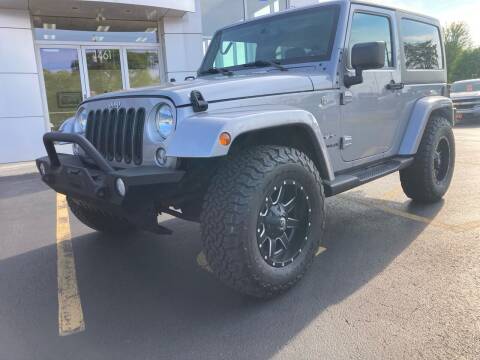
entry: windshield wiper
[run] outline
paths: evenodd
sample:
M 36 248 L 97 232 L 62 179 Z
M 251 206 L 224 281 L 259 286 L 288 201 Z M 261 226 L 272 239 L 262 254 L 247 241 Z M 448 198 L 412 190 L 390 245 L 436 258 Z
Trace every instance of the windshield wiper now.
M 281 71 L 287 71 L 289 70 L 285 67 L 279 64 L 278 62 L 265 60 L 256 60 L 255 62 L 247 63 L 242 66 L 247 67 L 266 67 L 270 66 L 280 70 Z
M 201 71 L 200 74 L 200 75 L 209 74 L 221 74 L 227 76 L 232 76 L 233 74 L 233 72 L 227 69 L 223 68 L 209 68 L 209 69 Z

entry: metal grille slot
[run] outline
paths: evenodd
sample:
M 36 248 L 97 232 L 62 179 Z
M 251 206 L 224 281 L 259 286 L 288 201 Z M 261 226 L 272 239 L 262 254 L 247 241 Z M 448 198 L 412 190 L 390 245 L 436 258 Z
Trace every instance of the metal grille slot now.
M 124 162 L 128 164 L 133 163 L 136 165 L 141 165 L 143 158 L 143 135 L 146 113 L 144 108 L 137 109 L 131 108 L 128 109 L 122 108 L 118 110 L 99 109 L 90 111 L 87 118 L 86 137 L 102 155 L 109 161 Z
M 118 110 L 114 109 L 110 111 L 109 121 L 107 127 L 107 131 L 108 133 L 107 138 L 108 140 L 106 145 L 107 151 L 107 160 L 109 161 L 113 161 L 115 152 L 115 127 L 117 116 L 117 111 Z
M 98 150 L 99 139 L 101 124 L 101 110 L 97 110 L 95 114 L 95 117 L 93 129 L 93 134 L 92 143 Z
M 118 114 L 118 118 L 115 129 L 115 159 L 119 162 L 123 160 L 123 132 L 126 115 L 126 112 L 124 108 L 120 109 Z
M 127 164 L 131 163 L 132 159 L 133 141 L 133 135 L 135 116 L 135 110 L 131 107 L 127 112 L 127 114 L 124 131 L 124 159 Z
M 101 123 L 99 127 L 99 143 L 97 148 L 104 158 L 105 156 L 106 158 L 106 147 L 108 139 L 107 134 L 107 130 L 109 115 L 109 111 L 106 109 L 102 112 Z
M 142 153 L 143 145 L 143 131 L 145 119 L 145 109 L 142 108 L 137 111 L 134 128 L 133 141 L 133 157 L 135 165 L 139 165 L 142 163 L 143 151 Z
M 86 137 L 91 143 L 93 139 L 93 137 L 94 122 L 95 112 L 94 111 L 90 111 L 88 115 L 87 121 L 86 132 Z

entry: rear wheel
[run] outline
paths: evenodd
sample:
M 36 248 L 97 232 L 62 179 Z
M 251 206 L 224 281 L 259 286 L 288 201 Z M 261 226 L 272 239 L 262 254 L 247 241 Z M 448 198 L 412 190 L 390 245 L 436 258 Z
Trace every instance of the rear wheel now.
M 451 125 L 445 117 L 437 116 L 431 119 L 427 126 L 417 154 L 413 164 L 400 172 L 401 184 L 406 195 L 415 201 L 425 203 L 431 203 L 439 201 L 447 191 L 450 185 L 453 175 L 455 163 L 455 144 L 454 137 Z
M 87 202 L 69 197 L 67 197 L 67 201 L 70 208 L 74 215 L 85 225 L 95 230 L 106 233 L 119 234 L 131 232 L 135 230 L 135 226 L 130 223 L 125 219 L 117 216 L 107 211 L 102 210 Z
M 202 217 L 202 237 L 208 263 L 217 277 L 229 286 L 242 293 L 257 297 L 269 297 L 277 295 L 288 289 L 300 280 L 310 265 L 321 241 L 324 227 L 325 213 L 323 189 L 317 169 L 311 160 L 303 153 L 295 149 L 276 146 L 260 146 L 245 151 L 234 156 L 222 167 L 213 179 L 206 196 Z

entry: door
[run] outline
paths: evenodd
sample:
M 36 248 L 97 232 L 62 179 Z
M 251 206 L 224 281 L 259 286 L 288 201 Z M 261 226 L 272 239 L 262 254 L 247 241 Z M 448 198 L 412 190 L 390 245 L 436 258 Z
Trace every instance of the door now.
M 126 51 L 127 74 L 125 75 L 127 82 L 127 88 L 137 88 L 147 86 L 159 85 L 161 83 L 160 60 L 158 49 L 152 48 L 153 49 L 141 48 L 127 48 Z
M 88 97 L 119 90 L 147 86 L 158 85 L 164 80 L 161 71 L 162 66 L 159 47 L 113 46 L 80 45 L 76 46 L 62 45 L 42 45 L 38 47 L 39 57 L 43 71 L 43 78 L 48 117 L 55 130 L 68 118 L 74 116 L 79 104 Z
M 82 52 L 85 59 L 85 73 L 87 92 L 87 97 L 93 96 L 123 89 L 135 88 L 160 84 L 162 80 L 160 69 L 161 68 L 159 52 L 158 48 L 112 47 L 82 47 Z
M 125 65 L 119 48 L 107 47 L 82 47 L 83 55 L 85 59 L 85 69 L 87 89 L 87 97 L 120 90 L 127 88 L 123 74 L 123 70 Z
M 45 95 L 48 108 L 48 113 L 49 121 L 56 130 L 64 120 L 75 115 L 78 105 L 82 102 L 85 92 L 85 86 L 81 71 L 81 58 L 79 48 L 71 47 L 62 47 L 58 46 L 52 47 L 47 46 L 39 48 L 40 59 L 43 72 L 43 79 L 45 91 Z
M 349 24 L 349 29 L 345 47 L 348 51 L 347 68 L 350 75 L 354 75 L 354 71 L 351 67 L 350 55 L 352 47 L 358 43 L 381 41 L 386 42 L 386 59 L 384 68 L 375 70 L 363 71 L 363 83 L 344 90 L 344 102 L 341 121 L 342 133 L 342 159 L 348 162 L 367 158 L 385 153 L 391 148 L 398 123 L 397 112 L 401 97 L 398 90 L 393 90 L 387 85 L 393 82 L 397 84 L 401 82 L 400 66 L 397 62 L 398 46 L 395 18 L 394 12 L 362 5 L 352 5 Z

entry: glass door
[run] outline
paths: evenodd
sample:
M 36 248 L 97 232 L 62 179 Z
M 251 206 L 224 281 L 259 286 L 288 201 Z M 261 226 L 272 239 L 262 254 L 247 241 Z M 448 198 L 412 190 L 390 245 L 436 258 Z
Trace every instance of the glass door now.
M 39 57 L 43 71 L 43 78 L 45 93 L 45 98 L 48 109 L 49 120 L 56 131 L 64 120 L 75 115 L 76 110 L 79 104 L 88 97 L 129 88 L 137 88 L 146 86 L 159 85 L 164 80 L 161 71 L 162 66 L 161 62 L 160 49 L 156 46 L 133 46 L 124 45 L 120 46 L 72 45 L 46 45 L 40 44 L 38 48 Z
M 150 48 L 106 47 L 82 47 L 82 52 L 85 58 L 85 77 L 88 97 L 123 89 L 135 88 L 160 84 L 162 80 L 161 75 L 159 49 L 154 47 Z
M 158 49 L 153 48 L 151 49 L 130 49 L 126 48 L 126 60 L 128 67 L 128 71 L 127 75 L 129 88 L 136 88 L 146 86 L 159 85 L 161 82 L 160 69 L 159 54 Z
M 48 110 L 49 120 L 55 130 L 58 128 L 64 120 L 75 115 L 77 107 L 82 101 L 84 97 L 84 83 L 82 79 L 81 68 L 80 53 L 79 48 L 71 47 L 41 47 L 39 50 L 40 59 L 43 71 L 43 79 L 45 90 L 45 94 Z
M 121 90 L 127 87 L 123 75 L 123 70 L 125 65 L 121 55 L 121 50 L 118 48 L 100 47 L 90 48 L 83 48 L 83 52 L 85 59 L 85 69 L 87 88 L 88 89 L 87 94 L 88 97 L 110 92 Z

